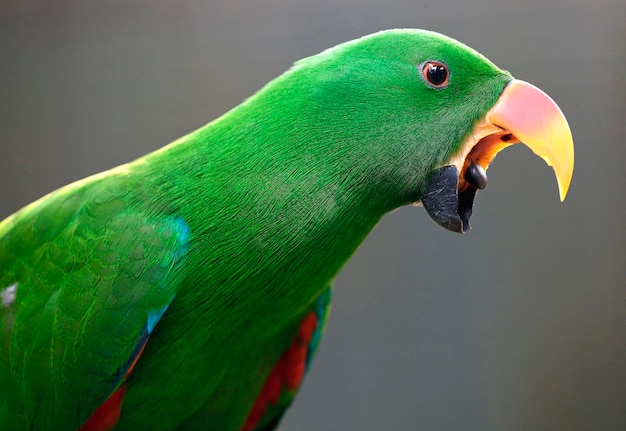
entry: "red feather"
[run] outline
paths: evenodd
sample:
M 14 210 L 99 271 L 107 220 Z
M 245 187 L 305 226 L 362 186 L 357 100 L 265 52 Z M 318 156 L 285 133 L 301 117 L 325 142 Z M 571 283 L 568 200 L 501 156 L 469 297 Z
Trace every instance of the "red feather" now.
M 123 398 L 126 392 L 126 388 L 122 385 L 100 406 L 82 426 L 79 431 L 108 431 L 112 429 L 119 420 Z
M 279 400 L 282 392 L 286 389 L 294 392 L 299 386 L 306 370 L 306 361 L 310 342 L 316 329 L 318 322 L 318 317 L 312 310 L 302 321 L 297 335 L 292 342 L 290 346 L 281 357 L 277 364 L 267 378 L 265 383 L 241 431 L 252 431 L 256 428 L 266 411 L 269 404 L 276 404 Z
M 78 431 L 110 431 L 118 422 L 121 412 L 122 402 L 127 390 L 123 383 L 107 399 L 89 418 Z M 124 381 L 132 371 L 145 348 L 148 339 L 146 336 L 139 351 L 133 359 L 124 376 Z

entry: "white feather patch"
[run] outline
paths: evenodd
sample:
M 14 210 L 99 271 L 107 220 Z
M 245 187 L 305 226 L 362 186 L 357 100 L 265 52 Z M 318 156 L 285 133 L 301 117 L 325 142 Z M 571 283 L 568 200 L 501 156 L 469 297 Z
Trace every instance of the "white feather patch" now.
M 14 302 L 17 289 L 17 283 L 15 283 L 0 291 L 0 297 L 1 305 L 6 308 L 10 307 Z

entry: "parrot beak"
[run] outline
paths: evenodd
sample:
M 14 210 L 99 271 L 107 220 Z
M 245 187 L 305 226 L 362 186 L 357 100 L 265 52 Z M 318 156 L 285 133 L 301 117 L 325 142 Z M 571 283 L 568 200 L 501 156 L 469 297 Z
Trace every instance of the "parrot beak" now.
M 512 80 L 506 86 L 496 103 L 481 120 L 477 122 L 462 144 L 458 153 L 450 159 L 450 164 L 434 171 L 426 191 L 422 196 L 421 201 L 428 214 L 439 224 L 445 228 L 456 232 L 463 233 L 471 229 L 469 222 L 476 190 L 485 188 L 487 181 L 486 170 L 491 162 L 501 150 L 515 143 L 523 143 L 552 167 L 556 175 L 561 202 L 567 194 L 573 172 L 574 158 L 573 139 L 567 122 L 562 112 L 553 100 L 537 87 L 520 80 Z

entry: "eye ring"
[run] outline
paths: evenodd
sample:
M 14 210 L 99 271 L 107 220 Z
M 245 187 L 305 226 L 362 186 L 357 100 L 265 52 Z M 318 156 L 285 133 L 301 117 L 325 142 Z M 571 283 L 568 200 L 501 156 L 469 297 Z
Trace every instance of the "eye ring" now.
M 421 76 L 428 85 L 436 89 L 441 89 L 447 87 L 450 77 L 450 73 L 448 67 L 443 62 L 437 61 L 426 61 L 419 66 L 421 72 Z

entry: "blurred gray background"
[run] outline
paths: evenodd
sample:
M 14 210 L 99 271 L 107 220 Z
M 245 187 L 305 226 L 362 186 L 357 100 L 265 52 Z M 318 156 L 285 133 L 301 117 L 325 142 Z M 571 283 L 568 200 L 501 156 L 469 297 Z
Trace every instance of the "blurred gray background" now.
M 626 95 L 624 79 L 626 62 L 626 3 L 622 0 L 504 0 L 366 0 L 164 1 L 160 0 L 92 1 L 0 1 L 0 219 L 59 186 L 140 156 L 210 121 L 242 101 L 297 60 L 344 41 L 390 27 L 422 27 L 445 33 L 474 47 L 503 68 L 545 90 L 557 101 L 570 122 L 576 146 L 576 167 L 568 199 L 561 205 L 552 170 L 521 145 L 502 152 L 489 171 L 489 187 L 477 197 L 472 232 L 463 236 L 441 230 L 420 208 L 406 207 L 385 217 L 337 278 L 333 313 L 320 352 L 297 400 L 280 430 L 626 430 L 626 220 L 625 177 Z

